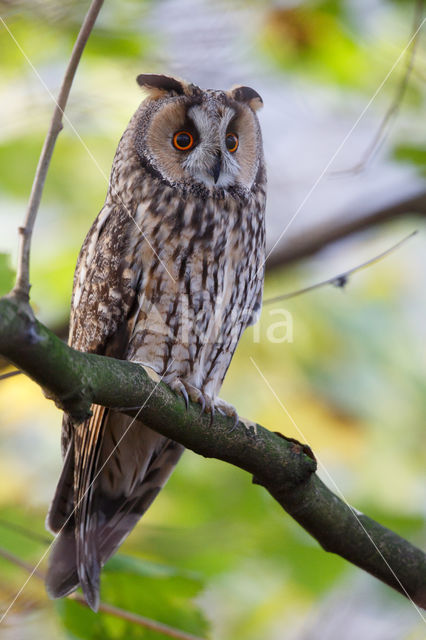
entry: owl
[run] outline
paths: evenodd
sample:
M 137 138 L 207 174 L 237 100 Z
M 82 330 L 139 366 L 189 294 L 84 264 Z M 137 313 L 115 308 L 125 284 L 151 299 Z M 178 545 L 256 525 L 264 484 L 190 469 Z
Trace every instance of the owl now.
M 136 79 L 146 95 L 123 134 L 115 154 L 105 203 L 89 232 L 80 251 L 74 278 L 69 343 L 75 349 L 139 363 L 155 373 L 188 403 L 189 399 L 199 403 L 204 411 L 235 415 L 235 410 L 217 397 L 242 331 L 256 319 L 261 306 L 265 252 L 264 221 L 266 178 L 260 128 L 256 112 L 263 104 L 258 92 L 242 85 L 228 91 L 206 90 L 172 77 L 144 73 Z M 121 413 L 94 404 L 91 417 L 77 426 L 64 414 L 62 432 L 63 469 L 47 518 L 47 526 L 56 536 L 49 560 L 46 584 L 50 597 L 63 597 L 80 586 L 91 609 L 98 609 L 101 568 L 138 522 L 166 482 L 183 451 L 182 446 Z

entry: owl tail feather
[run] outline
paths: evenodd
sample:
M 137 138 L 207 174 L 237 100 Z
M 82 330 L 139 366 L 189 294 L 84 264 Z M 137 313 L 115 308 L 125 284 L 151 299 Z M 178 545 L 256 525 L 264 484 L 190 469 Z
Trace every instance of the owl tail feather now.
M 61 598 L 71 593 L 80 585 L 87 603 L 95 612 L 99 607 L 100 569 L 114 553 L 134 527 L 166 482 L 183 451 L 183 447 L 139 423 L 133 424 L 130 418 L 99 408 L 90 420 L 76 428 L 64 461 L 64 466 L 47 519 L 47 525 L 54 533 L 58 533 L 51 552 L 46 580 L 46 589 L 51 598 Z
M 46 528 L 57 536 L 50 554 L 49 563 L 49 568 L 46 578 L 46 589 L 50 598 L 59 598 L 64 597 L 76 589 L 80 583 L 76 567 L 76 551 L 74 505 L 74 442 L 72 438 L 64 460 L 64 465 L 46 520 Z

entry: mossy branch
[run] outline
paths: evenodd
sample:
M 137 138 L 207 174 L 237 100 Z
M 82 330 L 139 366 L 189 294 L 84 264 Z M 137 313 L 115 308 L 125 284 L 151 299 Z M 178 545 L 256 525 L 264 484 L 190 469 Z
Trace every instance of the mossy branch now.
M 417 606 L 426 607 L 426 555 L 406 540 L 350 507 L 329 490 L 315 473 L 316 462 L 309 448 L 291 439 L 284 438 L 258 425 L 241 421 L 234 427 L 232 418 L 200 414 L 200 406 L 192 403 L 186 411 L 184 400 L 177 396 L 163 383 L 154 381 L 140 365 L 93 354 L 82 353 L 70 348 L 34 318 L 26 303 L 12 296 L 0 299 L 0 353 L 38 383 L 59 408 L 66 410 L 77 422 L 89 416 L 91 403 L 100 404 L 139 418 L 144 424 L 206 457 L 213 457 L 232 464 L 252 474 L 256 483 L 264 486 L 286 511 L 328 551 L 335 553 L 368 572 L 412 600 Z

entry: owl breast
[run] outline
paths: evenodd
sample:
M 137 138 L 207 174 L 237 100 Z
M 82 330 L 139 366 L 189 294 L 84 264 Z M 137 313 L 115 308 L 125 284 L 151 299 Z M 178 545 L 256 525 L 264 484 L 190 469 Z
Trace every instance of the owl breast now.
M 143 232 L 133 250 L 135 254 L 133 262 L 150 266 L 143 272 L 138 290 L 137 305 L 131 319 L 131 333 L 126 358 L 150 366 L 167 381 L 180 378 L 213 398 L 217 395 L 237 344 L 244 329 L 253 322 L 253 317 L 260 305 L 262 290 L 264 250 L 263 199 L 262 190 L 249 194 L 203 199 L 190 194 L 175 207 L 166 187 L 159 196 L 146 200 L 137 209 L 136 221 Z

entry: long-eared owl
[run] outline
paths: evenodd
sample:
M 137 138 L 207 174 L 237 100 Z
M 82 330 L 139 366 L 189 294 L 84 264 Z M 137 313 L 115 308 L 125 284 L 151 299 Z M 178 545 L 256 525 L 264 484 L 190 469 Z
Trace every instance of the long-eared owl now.
M 114 158 L 107 197 L 81 248 L 74 279 L 69 344 L 78 350 L 130 360 L 151 368 L 177 393 L 200 403 L 205 411 L 217 410 L 230 414 L 236 411 L 217 397 L 235 349 L 244 329 L 255 321 L 261 306 L 265 250 L 264 221 L 266 179 L 260 129 L 256 112 L 263 102 L 255 90 L 242 86 L 226 91 L 206 90 L 170 77 L 145 73 L 136 79 L 147 94 L 122 136 Z M 100 569 L 127 536 L 164 485 L 183 451 L 183 447 L 124 415 L 95 404 L 91 418 L 77 426 L 64 414 L 62 433 L 63 470 L 47 518 L 47 527 L 57 535 L 50 558 L 46 585 L 51 597 L 63 597 L 81 585 L 86 600 L 95 611 L 99 605 Z

